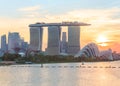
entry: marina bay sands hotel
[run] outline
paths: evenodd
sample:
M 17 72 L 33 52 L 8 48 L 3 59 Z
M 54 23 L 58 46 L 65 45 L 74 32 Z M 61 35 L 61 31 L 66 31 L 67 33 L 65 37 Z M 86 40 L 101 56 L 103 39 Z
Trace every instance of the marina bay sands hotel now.
M 68 28 L 68 37 L 67 52 L 68 55 L 73 55 L 77 54 L 80 49 L 80 26 L 87 26 L 91 25 L 86 23 L 72 22 L 63 22 L 61 23 L 41 23 L 31 24 L 29 25 L 30 29 L 30 48 L 33 50 L 38 50 L 42 51 L 42 39 L 44 38 L 43 35 L 43 27 L 48 27 L 48 44 L 45 52 L 46 52 L 47 55 L 60 55 L 61 52 L 60 51 L 61 35 L 61 30 L 62 28 L 60 27 L 65 26 L 69 27 Z

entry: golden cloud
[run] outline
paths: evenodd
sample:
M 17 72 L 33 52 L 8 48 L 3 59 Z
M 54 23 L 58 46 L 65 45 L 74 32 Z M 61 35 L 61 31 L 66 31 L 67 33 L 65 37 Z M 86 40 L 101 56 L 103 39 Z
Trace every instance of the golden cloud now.
M 7 33 L 9 32 L 7 31 L 16 31 L 21 33 L 24 38 L 25 36 L 25 40 L 29 41 L 29 29 L 28 25 L 33 23 L 40 22 L 54 22 L 71 21 L 75 21 L 84 22 L 92 24 L 91 26 L 87 27 L 81 27 L 81 45 L 83 46 L 90 42 L 95 42 L 96 37 L 101 34 L 105 34 L 109 39 L 107 40 L 115 40 L 120 43 L 119 36 L 116 37 L 117 34 L 118 36 L 120 31 L 118 31 L 118 30 L 120 26 L 120 17 L 117 18 L 117 17 L 120 13 L 120 8 L 101 9 L 82 9 L 68 12 L 57 15 L 55 15 L 48 13 L 45 14 L 38 11 L 40 8 L 40 6 L 35 6 L 31 7 L 23 8 L 19 9 L 19 11 L 29 11 L 29 13 L 25 14 L 21 14 L 25 17 L 19 18 L 10 18 L 0 17 L 0 30 L 1 30 L 0 34 Z M 112 42 L 114 46 L 114 41 L 112 41 Z M 47 44 L 45 40 L 45 45 Z M 45 15 L 39 15 L 42 14 L 44 14 Z M 25 33 L 27 34 L 24 34 Z

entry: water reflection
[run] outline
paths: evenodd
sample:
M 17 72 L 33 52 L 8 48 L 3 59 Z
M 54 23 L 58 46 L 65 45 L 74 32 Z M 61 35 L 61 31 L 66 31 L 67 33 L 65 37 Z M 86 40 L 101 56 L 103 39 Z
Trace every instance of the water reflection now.
M 82 64 L 80 63 L 75 63 L 53 64 L 45 64 L 43 68 L 40 67 L 40 65 L 32 65 L 32 67 L 29 67 L 29 65 L 17 66 L 16 67 L 12 66 L 4 67 L 0 67 L 0 86 L 118 86 L 120 85 L 119 80 L 120 82 L 120 73 L 119 75 L 120 69 L 116 68 L 106 68 L 111 65 L 114 66 L 119 66 L 119 62 L 111 62 L 113 63 L 107 62 L 100 62 L 98 63 L 85 63 L 85 65 L 83 66 L 89 67 L 87 66 L 92 66 L 92 68 L 76 68 L 76 66 L 80 66 Z M 44 67 L 46 66 L 51 66 L 48 68 Z M 98 66 L 97 68 L 93 68 L 94 66 Z M 99 68 L 102 66 L 104 68 Z M 63 67 L 60 67 L 61 66 Z

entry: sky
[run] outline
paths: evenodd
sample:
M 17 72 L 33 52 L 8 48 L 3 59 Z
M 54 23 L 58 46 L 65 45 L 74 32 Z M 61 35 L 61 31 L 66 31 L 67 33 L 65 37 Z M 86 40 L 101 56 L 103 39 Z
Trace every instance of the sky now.
M 83 22 L 91 24 L 91 26 L 89 26 L 81 27 L 81 33 L 80 31 L 81 36 L 80 41 L 81 39 L 81 48 L 85 46 L 87 44 L 92 42 L 96 43 L 99 47 L 100 50 L 106 50 L 110 48 L 114 51 L 120 52 L 120 48 L 119 50 L 120 44 L 120 0 L 0 0 L 0 36 L 4 34 L 8 35 L 8 32 L 19 32 L 22 38 L 23 36 L 25 41 L 29 42 L 29 28 L 28 26 L 29 24 L 33 24 L 37 22 L 53 22 L 72 21 L 76 21 Z M 43 46 L 43 50 L 47 45 L 47 29 L 45 29 L 44 31 Z M 63 30 L 61 31 L 67 31 L 63 26 Z

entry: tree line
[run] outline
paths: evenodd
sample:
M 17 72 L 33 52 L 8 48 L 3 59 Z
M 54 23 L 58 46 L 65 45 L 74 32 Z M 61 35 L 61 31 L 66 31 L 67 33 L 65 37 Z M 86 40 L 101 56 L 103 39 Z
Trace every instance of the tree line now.
M 40 54 L 36 54 L 33 56 L 34 55 L 30 55 L 22 57 L 21 55 L 17 54 L 11 54 L 7 53 L 5 54 L 1 57 L 2 62 L 3 61 L 16 61 L 18 63 L 32 62 L 35 63 L 57 63 L 72 62 L 84 62 L 82 61 L 87 62 L 95 62 L 102 61 L 104 60 L 100 60 L 100 59 L 96 57 L 96 58 L 92 57 L 88 57 L 90 58 L 86 57 L 81 56 L 83 57 L 77 57 L 77 58 L 73 56 L 69 55 L 69 56 L 55 55 L 53 56 Z M 109 60 L 105 60 L 103 61 L 107 61 Z

